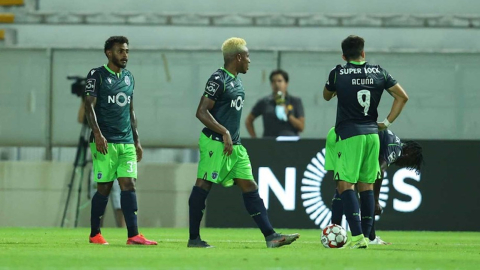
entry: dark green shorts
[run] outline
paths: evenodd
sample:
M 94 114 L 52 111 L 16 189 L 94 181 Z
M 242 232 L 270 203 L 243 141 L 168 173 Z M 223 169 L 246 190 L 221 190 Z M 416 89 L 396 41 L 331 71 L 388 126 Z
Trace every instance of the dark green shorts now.
M 94 174 L 94 180 L 97 182 L 110 182 L 121 177 L 137 178 L 137 159 L 136 150 L 134 144 L 126 144 L 108 143 L 108 152 L 105 156 L 99 152 L 97 152 L 95 143 L 90 143 L 90 147 L 92 155 Z
M 376 179 L 380 178 L 380 169 L 378 160 L 379 156 L 380 146 L 379 138 L 378 134 L 368 134 L 366 135 L 359 135 L 343 140 L 340 139 L 335 145 L 336 161 L 334 173 L 335 180 L 342 180 L 354 184 L 358 182 L 369 183 L 374 183 Z
M 232 154 L 229 156 L 223 155 L 224 145 L 222 142 L 216 141 L 209 138 L 202 132 L 199 140 L 200 158 L 197 174 L 197 178 L 209 181 L 214 183 L 221 184 L 226 187 L 232 186 L 234 183 L 233 179 L 254 180 L 250 160 L 246 149 L 241 145 L 234 145 Z

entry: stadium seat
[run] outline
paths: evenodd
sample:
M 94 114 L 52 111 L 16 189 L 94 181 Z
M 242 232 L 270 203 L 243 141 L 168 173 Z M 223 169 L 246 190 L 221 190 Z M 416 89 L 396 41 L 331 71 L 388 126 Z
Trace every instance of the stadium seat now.
M 4 29 L 0 29 L 0 40 L 4 40 L 5 38 L 5 30 Z
M 22 0 L 0 0 L 0 6 L 13 6 L 24 5 L 24 1 Z
M 0 16 L 0 23 L 13 23 L 14 21 L 14 19 L 15 15 L 10 13 L 1 13 Z

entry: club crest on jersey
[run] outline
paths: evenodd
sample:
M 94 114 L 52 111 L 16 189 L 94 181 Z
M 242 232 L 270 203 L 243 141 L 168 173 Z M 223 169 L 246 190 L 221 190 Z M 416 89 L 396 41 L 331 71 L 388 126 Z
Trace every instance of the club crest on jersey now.
M 124 80 L 126 85 L 129 86 L 130 86 L 131 82 L 129 77 L 127 76 L 125 76 L 125 80 Z

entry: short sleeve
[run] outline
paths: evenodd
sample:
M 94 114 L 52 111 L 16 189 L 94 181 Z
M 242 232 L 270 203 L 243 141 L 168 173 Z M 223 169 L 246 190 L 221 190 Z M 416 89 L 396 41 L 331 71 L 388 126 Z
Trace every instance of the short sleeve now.
M 295 113 L 295 117 L 298 118 L 303 117 L 305 116 L 304 111 L 303 103 L 301 99 L 302 98 L 297 98 L 295 107 L 296 107 Z
M 204 94 L 204 96 L 212 100 L 217 101 L 224 91 L 224 85 L 223 78 L 220 74 L 216 73 L 214 73 L 209 79 L 206 84 Z
M 87 76 L 85 90 L 85 96 L 90 96 L 97 97 L 98 92 L 101 84 L 101 80 L 100 75 L 98 71 L 94 69 L 92 69 L 88 74 Z
M 257 117 L 263 114 L 264 113 L 266 104 L 265 103 L 265 99 L 263 98 L 259 100 L 258 100 L 256 104 L 254 106 L 251 112 L 251 114 Z
M 392 87 L 397 84 L 397 82 L 387 71 L 383 69 L 383 73 L 385 80 L 385 85 L 384 89 L 388 89 Z
M 335 92 L 336 90 L 336 85 L 335 87 L 336 79 L 336 68 L 335 68 L 330 71 L 328 78 L 326 82 L 325 87 L 328 91 Z

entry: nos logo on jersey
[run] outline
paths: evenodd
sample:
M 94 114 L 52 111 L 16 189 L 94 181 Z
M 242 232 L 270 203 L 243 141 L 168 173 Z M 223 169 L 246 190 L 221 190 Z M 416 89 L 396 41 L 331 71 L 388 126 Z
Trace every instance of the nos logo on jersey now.
M 243 98 L 240 96 L 238 96 L 237 99 L 232 100 L 231 103 L 231 107 L 237 109 L 235 110 L 239 111 L 243 108 L 244 102 Z
M 116 103 L 118 106 L 123 107 L 131 102 L 131 97 L 122 92 L 119 92 L 117 95 L 113 96 L 114 95 L 109 95 L 108 98 L 108 102 L 109 104 L 114 103 Z

